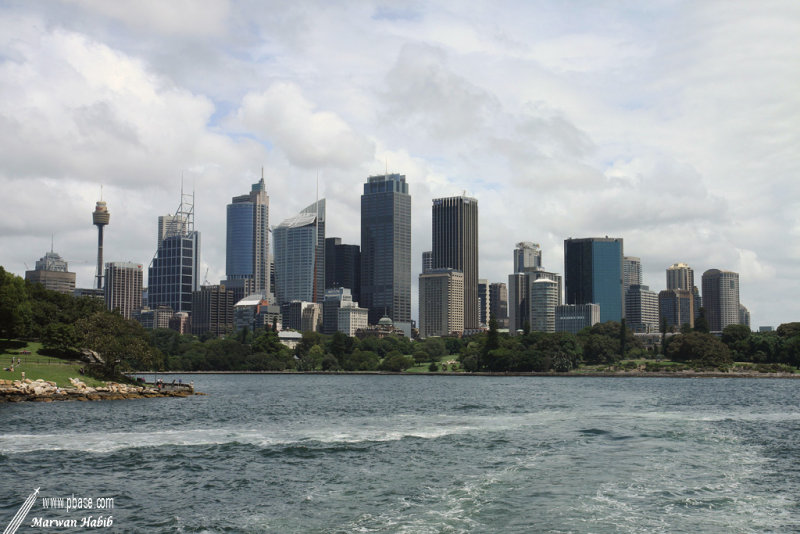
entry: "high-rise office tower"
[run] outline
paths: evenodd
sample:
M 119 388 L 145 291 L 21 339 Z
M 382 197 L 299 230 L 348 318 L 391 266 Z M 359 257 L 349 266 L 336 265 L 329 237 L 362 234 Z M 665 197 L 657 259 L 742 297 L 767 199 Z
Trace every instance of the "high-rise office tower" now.
M 339 314 L 339 310 L 344 307 L 352 307 L 357 305 L 353 301 L 350 289 L 343 287 L 338 288 L 328 288 L 325 292 L 325 296 L 322 308 L 323 317 L 322 330 L 322 334 L 332 334 L 338 331 Z
M 348 288 L 351 292 L 354 302 L 360 302 L 361 270 L 361 258 L 360 247 L 356 245 L 342 244 L 340 238 L 325 238 L 325 289 L 338 288 Z
M 233 332 L 234 326 L 233 316 L 235 301 L 233 292 L 229 290 L 223 285 L 204 285 L 197 291 L 193 291 L 192 314 L 192 334 L 199 335 L 210 333 L 216 337 Z
M 106 202 L 101 200 L 96 202 L 96 207 L 93 213 L 93 223 L 98 229 L 98 243 L 97 260 L 96 283 L 96 289 L 103 289 L 103 230 L 104 226 L 108 225 L 110 221 L 110 213 L 108 212 Z
M 508 302 L 509 334 L 514 335 L 521 331 L 532 328 L 532 318 L 531 313 L 532 305 L 531 294 L 534 282 L 543 279 L 550 280 L 556 283 L 557 306 L 561 304 L 562 286 L 562 278 L 559 274 L 545 271 L 538 267 L 509 275 L 508 290 Z
M 232 202 L 227 205 L 226 268 L 226 277 L 228 282 L 236 280 L 252 280 L 251 291 L 270 294 L 269 200 L 263 175 L 259 182 L 252 185 L 250 193 L 232 198 Z
M 34 283 L 40 283 L 47 289 L 63 293 L 70 294 L 74 291 L 76 283 L 76 273 L 68 271 L 68 264 L 56 253 L 52 251 L 46 253 L 44 257 L 36 261 L 35 266 L 35 270 L 25 272 L 25 280 Z
M 192 293 L 199 288 L 200 243 L 200 233 L 194 229 L 194 194 L 185 194 L 181 190 L 181 202 L 175 215 L 160 216 L 158 220 L 158 237 L 157 250 L 148 270 L 148 306 L 153 309 L 163 306 L 168 306 L 175 312 L 191 312 L 192 304 Z
M 546 332 L 551 333 L 555 332 L 555 309 L 560 303 L 558 282 L 545 278 L 541 278 L 531 282 L 530 300 L 531 304 L 530 309 L 531 327 L 531 331 Z
M 711 332 L 720 332 L 728 325 L 740 323 L 739 310 L 739 276 L 737 272 L 715 269 L 711 269 L 704 272 L 702 276 L 702 296 L 705 315 Z
M 433 199 L 432 206 L 432 257 L 433 269 L 454 269 L 464 272 L 464 295 L 463 302 L 465 330 L 479 329 L 478 292 L 478 203 L 477 199 L 464 196 Z
M 658 332 L 660 327 L 659 310 L 659 302 L 658 295 L 649 289 L 646 285 L 635 284 L 630 286 L 625 295 L 626 303 L 625 309 L 626 317 L 626 326 L 636 333 L 651 333 Z
M 464 330 L 464 273 L 454 269 L 433 269 L 419 275 L 419 333 L 422 338 L 450 335 Z
M 576 334 L 584 328 L 592 326 L 600 321 L 600 307 L 596 304 L 583 304 L 579 305 L 571 304 L 556 306 L 555 314 L 556 332 L 567 332 Z
M 302 210 L 298 215 L 285 220 L 273 230 L 276 289 L 276 297 L 279 304 L 287 303 L 295 300 L 320 303 L 324 300 L 325 282 L 325 198 L 320 200 Z
M 623 238 L 599 238 L 567 239 L 564 243 L 564 248 L 566 299 L 566 304 L 584 304 L 595 303 L 600 305 L 600 322 L 620 321 L 624 314 L 623 283 Z
M 750 313 L 748 309 L 744 305 L 740 304 L 739 307 L 739 324 L 744 325 L 750 328 Z
M 490 315 L 490 303 L 489 284 L 488 280 L 482 279 L 478 279 L 478 296 L 479 318 L 480 325 L 488 326 Z
M 514 273 L 525 272 L 530 270 L 542 268 L 542 252 L 539 244 L 530 242 L 518 242 L 513 253 L 513 257 Z
M 422 254 L 422 272 L 424 273 L 430 271 L 433 267 L 433 260 L 432 255 L 433 255 L 432 251 L 424 251 Z
M 676 330 L 680 330 L 685 324 L 694 329 L 694 320 L 696 315 L 694 307 L 695 301 L 693 292 L 685 289 L 666 289 L 658 293 L 659 321 L 659 329 L 660 331 L 662 318 L 666 320 L 666 325 L 669 329 Z
M 508 294 L 507 285 L 504 283 L 490 283 L 490 315 L 496 319 L 498 323 L 498 328 L 508 328 Z
M 108 310 L 118 310 L 126 319 L 131 319 L 134 312 L 142 308 L 142 296 L 143 272 L 141 264 L 125 262 L 111 262 L 106 264 L 105 273 L 105 300 Z
M 507 303 L 509 330 L 509 334 L 514 335 L 530 328 L 530 280 L 526 273 L 522 272 L 519 272 L 508 275 L 508 299 Z
M 630 287 L 634 285 L 642 285 L 642 267 L 640 258 L 629 256 L 623 256 L 623 291 L 627 292 Z
M 396 174 L 369 177 L 364 186 L 361 198 L 361 277 L 360 306 L 369 309 L 369 323 L 375 325 L 385 315 L 389 316 L 396 325 L 400 323 L 411 324 L 411 198 L 404 175 Z
M 684 263 L 676 263 L 666 269 L 666 288 L 692 291 L 694 287 L 694 278 L 693 269 Z

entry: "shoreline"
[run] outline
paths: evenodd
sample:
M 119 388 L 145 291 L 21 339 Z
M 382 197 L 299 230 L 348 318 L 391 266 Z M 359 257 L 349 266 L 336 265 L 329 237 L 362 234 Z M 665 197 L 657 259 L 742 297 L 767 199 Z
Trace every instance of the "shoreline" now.
M 285 375 L 382 375 L 409 376 L 448 376 L 473 377 L 477 376 L 490 377 L 516 376 L 521 377 L 563 377 L 632 378 L 752 378 L 775 379 L 800 379 L 800 373 L 764 373 L 754 372 L 744 373 L 740 372 L 698 371 L 653 372 L 635 371 L 590 371 L 577 373 L 571 372 L 564 373 L 550 372 L 476 372 L 472 373 L 462 372 L 425 372 L 417 373 L 382 371 L 162 371 L 156 372 L 149 371 L 143 372 L 131 373 L 132 376 L 157 375 Z
M 204 394 L 195 392 L 193 387 L 186 385 L 179 387 L 167 386 L 163 389 L 158 389 L 154 387 L 129 385 L 110 382 L 103 386 L 89 387 L 77 380 L 73 383 L 75 387 L 65 388 L 60 388 L 53 382 L 40 379 L 34 381 L 27 379 L 23 381 L 0 381 L 0 403 L 74 401 L 81 402 L 107 400 L 121 400 L 164 397 L 176 397 L 180 398 Z

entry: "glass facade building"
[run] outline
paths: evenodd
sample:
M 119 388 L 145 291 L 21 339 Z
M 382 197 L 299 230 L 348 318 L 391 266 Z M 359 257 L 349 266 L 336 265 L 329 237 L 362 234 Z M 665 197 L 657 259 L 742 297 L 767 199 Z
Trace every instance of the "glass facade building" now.
M 150 308 L 156 308 L 160 306 L 168 306 L 175 312 L 191 312 L 192 306 L 192 292 L 198 290 L 200 247 L 200 234 L 196 231 L 179 232 L 176 236 L 167 234 L 159 243 L 156 254 L 148 270 L 148 304 Z
M 361 277 L 360 306 L 369 309 L 369 323 L 375 325 L 386 314 L 396 323 L 411 323 L 411 198 L 404 175 L 390 174 L 369 177 L 365 184 L 361 198 Z
M 620 321 L 624 315 L 623 278 L 623 238 L 605 238 L 566 239 L 564 245 L 566 304 L 585 304 L 594 303 L 600 305 L 600 322 Z
M 252 291 L 270 294 L 269 221 L 269 201 L 263 176 L 261 180 L 253 185 L 250 194 L 234 197 L 227 207 L 226 266 L 226 276 L 228 281 L 239 280 L 252 280 Z
M 356 245 L 342 244 L 340 238 L 325 238 L 325 289 L 340 288 L 347 288 L 351 290 L 352 298 L 355 302 L 360 302 L 361 270 L 361 258 L 360 247 Z
M 325 284 L 325 198 L 303 209 L 298 215 L 285 220 L 273 230 L 275 274 L 275 295 L 279 305 L 296 300 L 301 301 L 323 303 Z

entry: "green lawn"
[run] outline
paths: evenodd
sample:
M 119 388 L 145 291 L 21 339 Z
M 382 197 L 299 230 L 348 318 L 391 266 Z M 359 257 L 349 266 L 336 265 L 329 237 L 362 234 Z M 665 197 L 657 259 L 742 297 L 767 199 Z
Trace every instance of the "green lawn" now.
M 409 373 L 429 373 L 429 364 L 431 363 L 427 362 L 422 364 L 414 366 L 403 371 Z M 442 363 L 448 361 L 458 361 L 458 355 L 449 355 L 447 356 L 443 356 L 439 358 L 437 364 L 439 368 L 439 371 L 442 371 Z M 447 372 L 452 371 L 451 366 L 448 366 Z M 463 369 L 459 369 L 459 371 Z
M 65 360 L 54 357 L 38 354 L 42 343 L 34 342 L 23 342 L 16 341 L 0 343 L 0 379 L 11 380 L 20 380 L 24 371 L 25 377 L 32 380 L 41 379 L 55 382 L 60 387 L 72 387 L 69 378 L 78 378 L 89 386 L 96 386 L 103 385 L 103 382 L 80 374 L 79 369 L 86 365 L 82 362 Z M 3 370 L 11 366 L 12 356 L 14 372 Z M 20 354 L 19 351 L 29 351 L 31 354 Z M 16 363 L 19 357 L 21 364 Z

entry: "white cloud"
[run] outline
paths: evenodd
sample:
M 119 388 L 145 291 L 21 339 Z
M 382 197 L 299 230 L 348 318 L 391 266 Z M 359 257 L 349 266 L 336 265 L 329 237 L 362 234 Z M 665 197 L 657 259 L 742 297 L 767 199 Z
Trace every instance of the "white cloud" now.
M 204 2 L 202 9 L 181 2 L 129 4 L 88 1 L 0 5 L 0 187 L 9 192 L 1 201 L 0 263 L 16 273 L 42 255 L 56 232 L 56 248 L 90 279 L 95 234 L 88 218 L 102 182 L 112 215 L 106 257 L 146 262 L 153 253 L 155 217 L 176 209 L 182 173 L 188 188 L 195 187 L 198 228 L 203 232 L 203 260 L 212 280 L 224 277 L 225 203 L 248 189 L 264 165 L 274 224 L 312 202 L 316 172 L 329 203 L 329 231 L 357 243 L 359 198 L 365 177 L 387 170 L 406 174 L 412 191 L 415 280 L 421 251 L 430 246 L 430 198 L 466 192 L 480 199 L 481 277 L 506 281 L 513 244 L 524 239 L 542 243 L 547 268 L 563 272 L 563 238 L 610 234 L 624 237 L 626 253 L 642 257 L 646 283 L 656 290 L 664 286 L 664 269 L 676 261 L 687 261 L 699 275 L 708 268 L 740 270 L 742 298 L 758 324 L 777 324 L 800 315 L 797 212 L 800 130 L 800 49 L 794 44 L 800 31 L 800 5 L 792 1 L 675 3 L 670 1 L 621 6 L 521 2 L 454 4 L 445 1 L 413 3 L 399 10 L 385 3 Z
M 328 165 L 343 168 L 352 167 L 371 159 L 375 148 L 368 139 L 353 132 L 346 122 L 334 113 L 326 111 L 316 111 L 313 104 L 304 97 L 296 85 L 288 83 L 276 83 L 263 92 L 246 94 L 236 115 L 237 123 L 266 143 L 273 144 L 284 152 L 291 163 L 300 167 L 315 169 Z
M 156 0 L 137 0 L 137 2 L 109 2 L 101 0 L 63 0 L 69 4 L 75 4 L 90 12 L 96 13 L 124 23 L 140 30 L 154 31 L 164 34 L 171 34 L 204 36 L 223 33 L 226 28 L 226 22 L 230 9 L 230 3 L 226 0 L 204 0 L 199 4 L 191 0 L 171 0 L 167 2 Z

